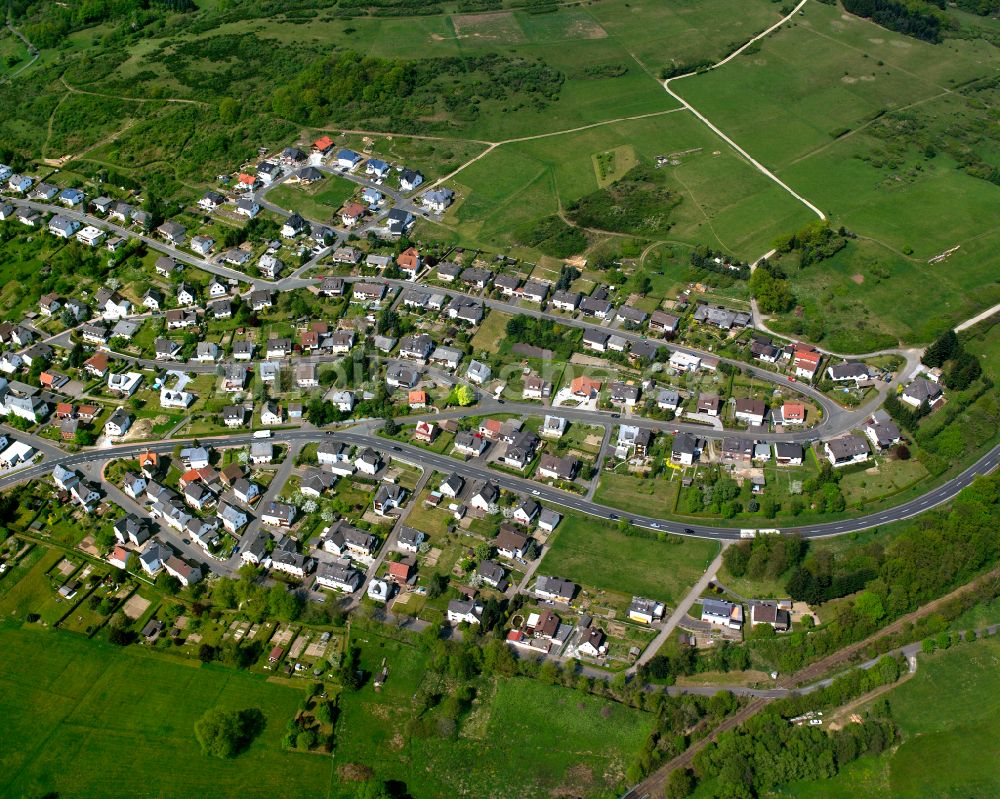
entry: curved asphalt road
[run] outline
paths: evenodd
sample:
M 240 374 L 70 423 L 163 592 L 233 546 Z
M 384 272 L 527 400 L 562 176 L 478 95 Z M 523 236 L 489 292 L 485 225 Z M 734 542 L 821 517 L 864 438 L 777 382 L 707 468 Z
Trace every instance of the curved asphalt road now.
M 324 435 L 314 430 L 282 431 L 274 440 L 278 442 L 311 441 L 329 439 L 363 447 L 370 446 L 394 458 L 445 473 L 457 472 L 467 479 L 492 480 L 504 488 L 531 496 L 535 499 L 604 519 L 615 520 L 625 518 L 638 527 L 688 536 L 721 540 L 740 538 L 740 529 L 680 522 L 633 514 L 586 500 L 581 496 L 479 465 L 473 461 L 463 463 L 450 457 L 433 453 L 414 446 L 378 438 L 369 433 L 352 432 L 348 430 L 327 430 Z M 949 501 L 978 475 L 989 474 L 1000 464 L 1000 445 L 998 445 L 956 477 L 924 495 L 895 507 L 853 519 L 799 527 L 782 528 L 782 532 L 796 532 L 807 538 L 831 537 L 871 528 L 912 517 Z M 115 458 L 134 457 L 144 452 L 168 453 L 185 441 L 169 440 L 161 442 L 130 444 L 54 457 L 0 479 L 0 491 L 26 479 L 38 479 L 48 475 L 57 463 L 67 467 Z M 245 446 L 254 440 L 250 433 L 230 436 L 198 438 L 200 445 L 214 447 Z

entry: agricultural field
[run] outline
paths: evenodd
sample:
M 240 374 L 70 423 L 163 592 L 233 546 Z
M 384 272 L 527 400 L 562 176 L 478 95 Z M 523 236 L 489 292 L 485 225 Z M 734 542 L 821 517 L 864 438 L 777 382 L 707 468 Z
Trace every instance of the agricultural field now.
M 612 522 L 567 514 L 557 529 L 555 537 L 548 546 L 538 573 L 557 575 L 574 581 L 586 587 L 650 597 L 669 603 L 678 601 L 700 576 L 718 551 L 717 543 L 706 540 L 685 538 L 663 534 L 663 541 L 626 536 Z
M 792 784 L 776 795 L 801 799 L 836 799 L 863 796 L 873 799 L 908 799 L 912 797 L 993 796 L 1000 790 L 1000 769 L 995 758 L 981 755 L 993 751 L 998 728 L 1000 687 L 1000 641 L 986 639 L 929 655 L 920 655 L 918 672 L 915 676 L 886 695 L 894 718 L 904 738 L 903 743 L 886 756 L 858 760 L 832 779 L 818 783 Z
M 157 796 L 204 793 L 265 797 L 287 792 L 329 797 L 330 767 L 323 759 L 291 754 L 280 748 L 285 722 L 294 715 L 302 693 L 244 673 L 150 655 L 137 648 L 122 649 L 73 635 L 7 625 L 0 627 L 5 666 L 0 677 L 0 701 L 9 739 L 21 742 L 0 755 L 2 770 L 0 793 L 7 796 L 37 796 L 56 793 L 64 797 L 134 797 L 140 784 L 142 795 Z M 230 761 L 210 760 L 201 754 L 192 726 L 206 709 L 217 706 L 233 709 L 260 707 L 268 722 L 265 730 L 242 757 Z

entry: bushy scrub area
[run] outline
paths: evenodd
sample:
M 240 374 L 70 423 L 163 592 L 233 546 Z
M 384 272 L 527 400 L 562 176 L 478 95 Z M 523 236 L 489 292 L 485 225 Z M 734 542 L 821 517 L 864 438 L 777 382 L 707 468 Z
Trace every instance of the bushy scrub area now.
M 581 198 L 569 207 L 568 215 L 571 220 L 582 227 L 643 236 L 665 235 L 671 229 L 670 211 L 681 202 L 681 197 L 666 187 L 666 174 L 647 164 L 639 164 L 631 169 L 625 176 L 608 186 Z

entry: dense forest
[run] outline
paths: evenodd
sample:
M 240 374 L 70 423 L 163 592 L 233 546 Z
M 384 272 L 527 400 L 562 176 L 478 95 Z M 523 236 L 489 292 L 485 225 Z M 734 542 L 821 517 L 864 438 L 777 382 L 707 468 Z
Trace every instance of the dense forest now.
M 898 2 L 894 0 L 843 0 L 843 7 L 849 12 L 870 19 L 878 25 L 897 32 L 933 43 L 938 43 L 942 40 L 941 27 L 947 23 L 947 18 L 919 0 L 910 0 L 906 2 Z
M 413 61 L 396 61 L 371 57 L 352 52 L 344 52 L 314 61 L 295 76 L 288 85 L 277 89 L 271 99 L 272 110 L 280 117 L 316 124 L 332 121 L 386 119 L 392 129 L 411 130 L 420 126 L 420 119 L 444 111 L 453 119 L 468 122 L 478 117 L 480 101 L 493 100 L 513 103 L 507 110 L 514 111 L 526 106 L 539 110 L 558 97 L 564 78 L 563 74 L 541 62 L 489 53 L 479 56 L 436 58 Z

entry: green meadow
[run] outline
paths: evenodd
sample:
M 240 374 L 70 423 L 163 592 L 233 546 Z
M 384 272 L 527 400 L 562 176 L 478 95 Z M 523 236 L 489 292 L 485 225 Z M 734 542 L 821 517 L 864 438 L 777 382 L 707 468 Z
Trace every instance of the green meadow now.
M 547 547 L 539 573 L 560 576 L 592 589 L 610 590 L 631 595 L 640 595 L 671 603 L 679 601 L 703 573 L 718 551 L 718 543 L 707 540 L 665 535 L 661 541 L 623 535 L 614 523 L 592 518 L 568 514 L 559 525 L 554 539 Z
M 987 110 L 995 100 L 992 82 L 981 82 L 996 70 L 996 49 L 983 39 L 961 38 L 934 45 L 896 34 L 824 4 L 809 4 L 793 21 L 719 70 L 674 82 L 671 86 L 745 149 L 827 213 L 835 226 L 843 225 L 865 239 L 853 251 L 792 276 L 806 304 L 820 302 L 835 326 L 851 327 L 858 321 L 857 308 L 876 316 L 865 323 L 872 329 L 905 341 L 927 341 L 943 329 L 1000 299 L 998 237 L 995 215 L 1000 189 L 957 162 L 960 148 L 962 161 L 995 166 L 1000 146 Z M 930 263 L 930 258 L 958 245 L 955 253 L 939 263 Z M 867 273 L 873 265 L 887 277 Z
M 0 632 L 3 667 L 0 671 L 0 703 L 6 744 L 0 751 L 0 795 L 7 797 L 57 795 L 65 799 L 99 797 L 178 797 L 205 794 L 232 797 L 329 796 L 332 774 L 328 759 L 286 752 L 280 745 L 285 724 L 295 713 L 303 693 L 249 674 L 146 653 L 140 648 L 121 649 L 99 641 L 37 628 L 2 626 Z M 227 762 L 202 756 L 192 726 L 206 709 L 217 706 L 233 709 L 258 707 L 267 719 L 266 729 L 243 755 Z
M 465 199 L 456 213 L 456 230 L 464 238 L 485 243 L 516 243 L 515 231 L 528 222 L 557 212 L 579 198 L 600 188 L 592 157 L 615 148 L 628 147 L 643 161 L 654 164 L 657 156 L 676 154 L 676 164 L 665 164 L 666 187 L 683 198 L 671 215 L 670 239 L 686 243 L 711 242 L 711 246 L 736 253 L 761 255 L 779 233 L 801 226 L 812 217 L 811 212 L 746 163 L 687 112 L 678 111 L 638 120 L 617 122 L 576 132 L 502 145 L 455 176 L 455 181 L 463 187 Z
M 849 765 L 836 777 L 821 782 L 792 784 L 776 795 L 801 799 L 850 799 L 861 796 L 871 799 L 922 799 L 996 796 L 1000 791 L 1000 762 L 997 739 L 1000 728 L 1000 642 L 988 639 L 920 657 L 917 675 L 886 695 L 904 741 L 891 753 L 878 758 L 865 758 Z

